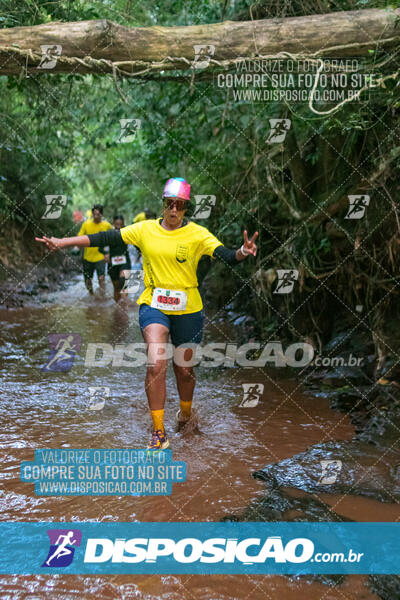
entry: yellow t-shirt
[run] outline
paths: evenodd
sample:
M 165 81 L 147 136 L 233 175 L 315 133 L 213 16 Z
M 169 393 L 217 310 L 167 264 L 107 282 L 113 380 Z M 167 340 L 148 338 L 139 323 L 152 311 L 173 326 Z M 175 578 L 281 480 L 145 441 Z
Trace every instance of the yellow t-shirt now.
M 113 229 L 110 223 L 104 220 L 99 223 L 94 223 L 93 219 L 89 219 L 83 223 L 78 234 L 79 236 L 92 234 Z M 104 255 L 98 251 L 98 247 L 85 247 L 83 258 L 89 262 L 96 262 L 104 259 Z
M 176 315 L 197 312 L 203 308 L 202 300 L 198 290 L 198 282 L 196 273 L 199 260 L 204 255 L 212 256 L 215 248 L 223 244 L 205 228 L 192 222 L 180 228 L 170 231 L 163 228 L 158 220 L 147 220 L 120 229 L 123 241 L 127 244 L 133 244 L 139 248 L 143 256 L 143 264 L 145 289 L 136 303 L 151 305 L 153 291 L 155 287 L 185 291 L 187 295 L 187 303 L 185 311 L 161 311 L 167 314 Z
M 144 211 L 139 213 L 138 213 L 133 220 L 133 223 L 137 223 L 146 220 L 146 215 Z

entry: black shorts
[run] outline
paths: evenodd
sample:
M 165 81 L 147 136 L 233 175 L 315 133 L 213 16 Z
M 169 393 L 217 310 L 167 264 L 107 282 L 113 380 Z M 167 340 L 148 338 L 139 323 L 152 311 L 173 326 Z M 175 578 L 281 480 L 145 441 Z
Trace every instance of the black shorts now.
M 110 277 L 112 281 L 119 281 L 121 278 L 121 271 L 127 270 L 131 270 L 131 264 L 129 259 L 125 264 L 121 265 L 117 265 L 111 266 L 113 265 L 108 264 L 107 269 L 108 274 Z
M 82 262 L 83 266 L 84 279 L 92 279 L 95 271 L 96 271 L 98 277 L 105 275 L 105 259 L 95 262 L 86 261 L 84 258 Z

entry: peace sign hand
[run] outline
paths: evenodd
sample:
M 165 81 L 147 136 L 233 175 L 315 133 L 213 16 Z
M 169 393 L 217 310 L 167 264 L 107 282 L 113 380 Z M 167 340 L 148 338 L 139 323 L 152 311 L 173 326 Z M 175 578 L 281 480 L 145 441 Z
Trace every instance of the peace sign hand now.
M 258 232 L 254 233 L 250 240 L 248 238 L 247 230 L 244 230 L 244 243 L 241 249 L 242 253 L 246 256 L 250 254 L 254 256 L 256 256 L 257 250 L 257 245 L 255 244 L 255 240 L 256 240 L 258 236 Z
M 45 243 L 48 248 L 52 251 L 57 250 L 63 247 L 61 239 L 53 237 L 49 238 L 45 236 L 42 237 L 44 238 L 40 238 L 36 237 L 35 240 L 42 243 Z

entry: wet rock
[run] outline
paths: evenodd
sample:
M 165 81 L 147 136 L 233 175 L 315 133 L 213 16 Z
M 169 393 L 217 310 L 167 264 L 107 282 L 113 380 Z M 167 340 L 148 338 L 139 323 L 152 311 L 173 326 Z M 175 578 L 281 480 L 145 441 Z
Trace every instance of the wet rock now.
M 326 372 L 323 375 L 321 384 L 331 387 L 338 387 L 340 388 L 346 385 L 353 386 L 371 384 L 370 378 L 365 374 L 361 368 L 346 366 L 339 366 L 334 371 Z
M 400 600 L 400 576 L 394 575 L 369 575 L 369 586 L 373 592 L 379 596 L 383 600 Z
M 376 383 L 372 386 L 359 387 L 356 391 L 351 389 L 333 391 L 329 396 L 332 400 L 331 407 L 349 415 L 356 429 L 356 438 L 384 448 L 393 446 L 398 440 L 400 433 L 400 388 L 393 385 L 383 386 Z
M 328 505 L 314 497 L 307 494 L 293 496 L 292 492 L 276 487 L 275 481 L 271 481 L 268 493 L 263 498 L 253 501 L 241 514 L 223 518 L 222 521 L 252 521 L 274 522 L 278 521 L 293 522 L 351 522 L 352 520 L 337 513 Z M 333 587 L 341 584 L 345 579 L 345 575 L 335 575 L 329 574 L 317 575 L 297 575 L 285 576 L 289 579 L 295 579 L 307 582 L 319 582 Z
M 32 283 L 33 284 L 26 285 L 20 293 L 22 293 L 28 295 L 37 295 L 38 293 L 37 289 L 36 288 L 36 284 Z
M 398 451 L 387 449 L 383 452 L 381 448 L 360 440 L 355 440 L 348 442 L 329 442 L 316 445 L 311 447 L 304 452 L 274 464 L 268 465 L 262 470 L 255 472 L 253 476 L 266 482 L 270 490 L 278 486 L 300 489 L 307 492 L 360 495 L 386 502 L 394 502 L 400 500 L 400 455 Z
M 346 579 L 346 575 L 338 574 L 316 574 L 312 575 L 302 575 L 288 576 L 288 579 L 297 580 L 303 583 L 305 582 L 312 583 L 318 582 L 335 588 L 343 583 Z M 328 597 L 325 599 L 328 600 Z
M 223 521 L 263 521 L 267 522 L 284 521 L 291 521 L 295 522 L 312 521 L 316 522 L 321 521 L 347 522 L 352 520 L 338 514 L 328 505 L 314 497 L 307 495 L 294 496 L 285 490 L 275 487 L 276 483 L 272 481 L 268 492 L 263 498 L 253 501 L 241 514 L 224 518 Z

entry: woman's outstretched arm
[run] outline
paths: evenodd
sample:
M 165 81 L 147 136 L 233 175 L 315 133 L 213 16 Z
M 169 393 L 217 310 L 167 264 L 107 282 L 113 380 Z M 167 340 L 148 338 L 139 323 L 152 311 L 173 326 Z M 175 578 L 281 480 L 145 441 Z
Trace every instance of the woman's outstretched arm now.
M 229 249 L 222 245 L 217 247 L 214 251 L 213 256 L 219 259 L 228 264 L 233 266 L 244 260 L 248 255 L 256 256 L 257 252 L 257 247 L 255 241 L 258 236 L 258 232 L 255 233 L 249 241 L 246 229 L 244 232 L 244 242 L 241 248 L 237 250 L 233 250 Z
M 50 250 L 55 250 L 73 246 L 84 247 L 95 246 L 99 247 L 119 245 L 123 242 L 120 231 L 111 229 L 105 232 L 100 232 L 95 234 L 83 235 L 67 238 L 57 238 L 53 237 L 49 238 L 45 236 L 41 238 L 35 238 L 37 242 L 45 243 Z
M 84 247 L 90 247 L 90 241 L 88 235 L 82 235 L 80 236 L 61 238 L 51 237 L 49 238 L 45 236 L 41 238 L 35 237 L 36 241 L 43 243 L 51 250 L 56 250 L 73 246 Z

